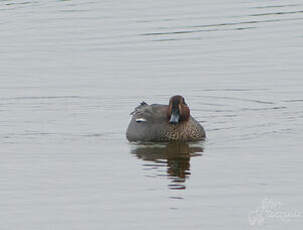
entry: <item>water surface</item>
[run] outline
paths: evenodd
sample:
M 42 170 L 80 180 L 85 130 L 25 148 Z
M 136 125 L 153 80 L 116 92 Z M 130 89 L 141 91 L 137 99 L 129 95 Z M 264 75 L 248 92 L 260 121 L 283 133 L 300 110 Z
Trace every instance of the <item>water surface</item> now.
M 251 229 L 301 229 L 303 218 L 302 180 L 303 96 L 303 61 L 303 3 L 298 0 L 270 1 L 224 0 L 206 1 L 57 1 L 1 0 L 0 5 L 0 138 L 1 150 L 0 173 L 0 213 L 1 229 L 155 229 Z M 167 103 L 170 96 L 182 93 L 190 107 L 192 115 L 206 128 L 207 138 L 206 142 L 181 144 L 129 144 L 124 136 L 132 110 L 143 100 L 149 103 Z M 267 217 L 263 212 L 256 223 L 250 218 L 266 199 L 282 206 L 267 208 L 275 213 L 282 211 L 287 214 L 297 211 L 301 215 L 288 219 Z

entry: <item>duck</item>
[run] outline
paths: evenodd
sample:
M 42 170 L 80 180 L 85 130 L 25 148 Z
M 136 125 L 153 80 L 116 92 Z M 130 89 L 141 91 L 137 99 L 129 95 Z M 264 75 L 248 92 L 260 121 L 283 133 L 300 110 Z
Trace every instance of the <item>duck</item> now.
M 168 105 L 158 104 L 152 104 L 150 105 L 143 101 L 139 106 L 137 106 L 131 114 L 131 119 L 126 132 L 126 138 L 131 142 L 172 142 L 179 141 L 184 142 L 199 141 L 205 139 L 206 135 L 205 131 L 201 124 L 196 119 L 191 116 L 189 107 L 186 103 L 184 97 L 180 95 L 170 97 Z

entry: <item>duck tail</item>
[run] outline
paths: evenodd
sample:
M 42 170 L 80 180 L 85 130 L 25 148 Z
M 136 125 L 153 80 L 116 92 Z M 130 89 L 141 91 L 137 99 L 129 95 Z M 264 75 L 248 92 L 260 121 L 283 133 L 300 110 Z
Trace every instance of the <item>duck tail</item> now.
M 148 105 L 146 102 L 142 101 L 139 106 L 136 107 L 133 112 L 130 113 L 130 115 L 132 115 L 136 113 L 137 111 L 138 113 L 138 109 L 139 110 L 143 107 Z

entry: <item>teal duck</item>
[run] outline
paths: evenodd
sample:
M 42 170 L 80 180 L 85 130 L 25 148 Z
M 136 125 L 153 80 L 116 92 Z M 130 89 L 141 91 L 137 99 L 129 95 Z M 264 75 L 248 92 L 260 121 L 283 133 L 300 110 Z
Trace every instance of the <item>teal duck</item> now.
M 182 142 L 191 141 L 196 141 L 203 140 L 206 136 L 204 129 L 199 122 L 190 115 L 190 110 L 183 97 L 179 95 L 177 95 L 170 98 L 169 105 L 154 104 L 148 105 L 147 103 L 143 102 L 131 113 L 132 117 L 126 132 L 126 136 L 129 141 L 152 142 L 161 142 L 184 141 Z

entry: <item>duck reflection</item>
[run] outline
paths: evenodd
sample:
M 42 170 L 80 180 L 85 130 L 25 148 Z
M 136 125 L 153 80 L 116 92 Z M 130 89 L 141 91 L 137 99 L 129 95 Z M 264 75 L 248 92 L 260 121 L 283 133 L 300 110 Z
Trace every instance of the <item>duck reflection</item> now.
M 172 189 L 185 189 L 184 183 L 190 174 L 190 158 L 196 156 L 201 156 L 204 148 L 199 145 L 191 145 L 187 143 L 173 142 L 162 145 L 156 144 L 152 144 L 136 145 L 132 151 L 139 159 L 146 161 L 150 161 L 156 164 L 146 164 L 144 165 L 150 168 L 159 168 L 163 166 L 163 165 L 167 167 L 166 174 L 171 179 L 171 183 L 168 185 Z

